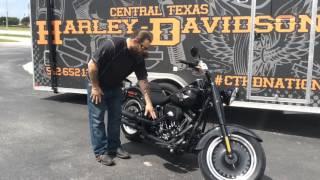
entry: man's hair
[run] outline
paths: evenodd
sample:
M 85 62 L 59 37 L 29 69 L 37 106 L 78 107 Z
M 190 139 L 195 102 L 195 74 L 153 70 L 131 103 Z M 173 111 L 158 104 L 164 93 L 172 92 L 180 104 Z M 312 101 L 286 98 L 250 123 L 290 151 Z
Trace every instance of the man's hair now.
M 141 43 L 145 41 L 145 40 L 149 40 L 151 43 L 153 39 L 153 37 L 152 33 L 148 32 L 150 31 L 140 30 L 142 31 L 137 31 L 137 32 L 133 34 L 132 38 L 136 39 L 138 42 L 139 43 Z

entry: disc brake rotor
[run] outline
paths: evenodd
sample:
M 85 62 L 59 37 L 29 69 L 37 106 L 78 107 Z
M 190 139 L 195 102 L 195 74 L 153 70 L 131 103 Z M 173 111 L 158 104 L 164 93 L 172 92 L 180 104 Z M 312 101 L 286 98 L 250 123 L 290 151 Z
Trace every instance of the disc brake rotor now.
M 239 142 L 235 141 L 231 141 L 231 144 L 233 153 L 233 157 L 230 159 L 227 155 L 226 149 L 223 143 L 221 143 L 217 146 L 213 152 L 212 162 L 214 167 L 220 175 L 226 178 L 229 178 L 234 179 L 238 177 L 240 177 L 247 173 L 250 168 L 251 162 L 250 154 L 247 148 Z

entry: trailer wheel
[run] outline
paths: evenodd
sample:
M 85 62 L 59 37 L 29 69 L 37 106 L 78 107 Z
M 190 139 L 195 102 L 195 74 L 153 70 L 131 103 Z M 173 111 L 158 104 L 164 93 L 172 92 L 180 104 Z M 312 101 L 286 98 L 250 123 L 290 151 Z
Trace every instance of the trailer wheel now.
M 178 87 L 170 83 L 166 83 L 162 82 L 164 83 L 158 83 L 160 87 L 164 90 L 165 94 L 166 96 L 167 94 L 167 96 L 172 94 L 178 91 L 179 89 Z

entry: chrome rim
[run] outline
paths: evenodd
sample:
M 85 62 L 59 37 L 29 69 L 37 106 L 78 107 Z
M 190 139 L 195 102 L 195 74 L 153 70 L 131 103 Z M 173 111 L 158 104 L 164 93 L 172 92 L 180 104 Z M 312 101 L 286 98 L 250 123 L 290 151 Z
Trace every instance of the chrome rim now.
M 236 135 L 231 135 L 230 139 L 231 145 L 234 149 L 235 155 L 242 156 L 239 161 L 239 167 L 233 166 L 233 169 L 223 165 L 224 157 L 226 156 L 226 152 L 222 138 L 217 138 L 212 141 L 208 148 L 206 156 L 206 161 L 209 169 L 213 176 L 221 180 L 244 180 L 248 179 L 252 176 L 255 171 L 257 164 L 257 156 L 255 151 L 252 145 L 244 138 L 240 136 Z M 242 155 L 248 155 L 245 157 Z

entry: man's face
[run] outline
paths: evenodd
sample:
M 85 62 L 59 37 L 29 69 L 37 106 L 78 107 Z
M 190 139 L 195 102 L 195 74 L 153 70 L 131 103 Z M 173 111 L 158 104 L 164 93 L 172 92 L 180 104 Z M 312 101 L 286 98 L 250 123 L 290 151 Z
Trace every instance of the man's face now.
M 148 55 L 148 51 L 147 51 L 151 44 L 152 43 L 148 40 L 146 39 L 141 43 L 136 43 L 136 45 L 131 49 L 132 53 L 145 57 L 149 56 Z

